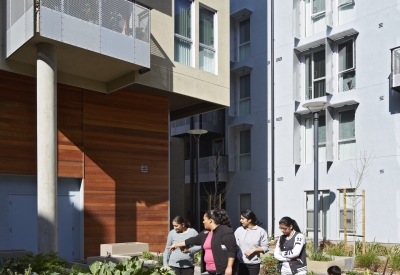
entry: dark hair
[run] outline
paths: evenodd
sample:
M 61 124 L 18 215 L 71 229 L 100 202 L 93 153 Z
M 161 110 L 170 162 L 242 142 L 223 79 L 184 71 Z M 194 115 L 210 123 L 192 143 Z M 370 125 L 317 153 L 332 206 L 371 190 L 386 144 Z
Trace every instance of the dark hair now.
M 246 210 L 241 211 L 241 217 L 242 215 L 245 219 L 250 220 L 251 220 L 251 224 L 255 225 L 259 225 L 258 226 L 262 224 L 263 223 L 259 221 L 256 216 L 254 212 L 248 209 Z
M 219 210 L 210 210 L 205 213 L 205 214 L 209 219 L 213 219 L 216 224 L 219 225 L 225 225 L 229 227 L 232 227 L 230 219 L 226 211 L 227 210 L 221 209 Z
M 279 224 L 283 224 L 289 227 L 290 226 L 294 227 L 293 228 L 296 232 L 300 232 L 299 226 L 298 226 L 297 222 L 289 217 L 284 217 L 280 219 Z M 283 245 L 285 241 L 285 239 L 282 235 L 280 238 L 279 246 L 282 251 L 283 249 Z
M 340 267 L 339 267 L 335 265 L 330 267 L 327 270 L 328 274 L 331 275 L 341 275 L 342 271 L 341 271 Z
M 192 227 L 191 226 L 191 223 L 187 220 L 181 216 L 177 215 L 172 221 L 177 223 L 179 224 L 183 224 L 188 228 Z

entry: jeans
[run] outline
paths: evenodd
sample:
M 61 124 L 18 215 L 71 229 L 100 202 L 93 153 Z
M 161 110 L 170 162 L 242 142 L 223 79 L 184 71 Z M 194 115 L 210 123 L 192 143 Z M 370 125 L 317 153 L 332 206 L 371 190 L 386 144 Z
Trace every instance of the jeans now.
M 239 266 L 239 275 L 258 275 L 260 270 L 260 264 L 248 264 L 240 263 Z

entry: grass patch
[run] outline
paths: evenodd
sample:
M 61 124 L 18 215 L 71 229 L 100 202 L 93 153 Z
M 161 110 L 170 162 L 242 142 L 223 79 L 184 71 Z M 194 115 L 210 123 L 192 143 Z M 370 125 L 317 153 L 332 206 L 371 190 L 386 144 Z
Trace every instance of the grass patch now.
M 368 251 L 363 255 L 357 255 L 356 258 L 356 262 L 359 267 L 370 268 L 373 266 L 376 266 L 380 264 L 380 261 L 376 253 Z

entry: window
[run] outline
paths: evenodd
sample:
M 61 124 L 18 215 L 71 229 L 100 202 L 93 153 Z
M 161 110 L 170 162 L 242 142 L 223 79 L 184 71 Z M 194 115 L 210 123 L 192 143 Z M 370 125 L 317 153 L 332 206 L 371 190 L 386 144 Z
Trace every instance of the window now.
M 239 61 L 241 61 L 246 59 L 251 56 L 250 55 L 250 18 L 239 23 Z
M 344 24 L 351 21 L 355 19 L 355 0 L 338 0 L 338 23 L 339 25 Z
M 246 75 L 239 78 L 239 116 L 241 116 L 246 115 L 250 113 L 250 75 Z
M 326 95 L 325 88 L 326 88 L 325 81 L 326 72 L 325 63 L 325 50 L 324 50 L 309 54 L 305 56 L 305 86 L 306 92 L 305 90 L 306 95 L 305 96 L 306 100 L 321 97 Z
M 216 73 L 215 64 L 215 56 L 216 52 L 214 40 L 215 35 L 214 32 L 214 23 L 215 12 L 203 7 L 200 7 L 199 12 L 199 18 L 200 22 L 199 27 L 199 35 L 200 39 L 199 43 L 199 68 L 204 71 L 212 73 Z
M 240 150 L 239 159 L 240 165 L 239 163 L 240 170 L 250 170 L 251 168 L 251 144 L 250 137 L 251 139 L 250 130 L 240 131 Z
M 330 191 L 319 191 L 318 206 L 319 207 L 318 212 L 318 229 L 320 233 L 320 237 L 327 237 L 328 229 L 328 217 L 330 206 Z M 312 237 L 310 236 L 310 232 L 312 235 L 314 228 L 314 191 L 306 192 L 306 229 L 308 237 Z M 321 230 L 321 223 L 322 225 L 322 233 Z
M 354 49 L 354 40 L 350 40 L 338 45 L 338 53 L 339 73 L 338 77 L 339 81 L 338 88 L 339 92 L 343 92 L 357 88 L 356 87 L 355 65 L 354 58 L 355 60 Z
M 353 218 L 353 211 L 352 204 L 354 198 L 355 200 L 354 194 L 354 190 L 350 189 L 346 189 L 346 229 L 351 232 L 353 231 L 353 225 L 354 227 Z M 342 231 L 344 230 L 344 194 L 343 190 L 339 190 L 339 200 L 338 204 L 340 209 L 340 215 L 339 219 L 340 221 L 340 225 L 339 230 Z
M 306 0 L 306 36 L 309 36 L 326 30 L 325 13 L 325 1 L 327 0 Z
M 314 146 L 313 125 L 313 118 L 309 117 L 305 119 L 305 152 L 306 156 L 305 157 L 306 163 L 312 163 L 314 156 L 314 149 L 313 144 Z M 323 162 L 326 161 L 326 121 L 325 116 L 319 116 L 318 137 L 318 146 L 319 162 Z
M 192 11 L 192 2 L 188 0 L 175 0 L 175 20 L 174 55 L 174 61 L 190 66 L 192 66 L 192 49 L 193 45 L 192 34 L 192 21 L 191 17 Z
M 339 113 L 339 160 L 352 159 L 356 157 L 356 150 L 355 127 L 355 110 L 349 110 L 345 111 Z
M 247 194 L 240 194 L 240 212 L 245 211 L 243 210 L 251 209 L 251 194 L 249 193 Z

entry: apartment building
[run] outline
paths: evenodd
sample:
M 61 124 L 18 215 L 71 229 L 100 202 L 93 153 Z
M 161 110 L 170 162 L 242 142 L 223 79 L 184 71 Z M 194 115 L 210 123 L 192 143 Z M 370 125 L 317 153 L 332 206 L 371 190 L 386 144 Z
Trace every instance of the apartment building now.
M 318 223 L 319 237 L 334 240 L 343 239 L 345 222 L 350 234 L 360 236 L 365 235 L 367 241 L 400 243 L 399 230 L 400 226 L 399 217 L 400 175 L 399 162 L 400 94 L 396 91 L 398 70 L 399 25 L 400 1 L 396 0 L 379 1 L 337 0 L 295 0 L 291 1 L 275 1 L 275 111 L 276 164 L 275 169 L 276 193 L 276 220 L 286 215 L 296 219 L 300 227 L 309 237 L 313 236 L 314 193 L 313 124 L 310 111 L 302 106 L 306 103 L 316 101 L 329 102 L 329 107 L 321 109 L 318 129 L 319 175 Z M 361 161 L 365 153 L 370 157 L 371 163 L 368 173 L 355 194 L 349 181 L 355 186 L 355 175 L 353 168 L 362 169 Z M 365 233 L 362 229 L 362 190 L 365 190 Z M 346 219 L 344 221 L 344 188 L 347 192 Z M 351 205 L 352 198 L 357 198 L 357 206 Z M 352 214 L 353 208 L 356 212 L 355 219 Z M 274 225 L 277 233 L 278 225 L 275 221 Z M 356 231 L 351 230 L 356 223 Z
M 1 1 L 0 12 L 1 47 L 0 58 L 0 205 L 0 250 L 25 249 L 37 252 L 58 251 L 60 256 L 69 259 L 78 259 L 98 255 L 101 243 L 134 242 L 148 242 L 152 252 L 164 249 L 169 226 L 169 121 L 229 106 L 229 2 L 205 0 L 197 1 L 169 0 L 165 1 L 87 0 L 8 0 Z
M 190 117 L 171 122 L 172 152 L 174 159 L 171 163 L 171 215 L 183 213 L 189 218 L 193 218 L 196 207 L 189 203 L 196 201 L 197 193 L 192 191 L 196 188 L 196 159 L 195 140 L 191 140 L 187 131 L 191 129 L 203 129 L 209 132 L 200 136 L 199 161 L 199 173 L 201 209 L 200 214 L 211 207 L 209 200 L 209 194 L 215 191 L 215 157 L 220 153 L 218 179 L 221 188 L 227 191 L 226 199 L 222 205 L 229 212 L 234 228 L 239 226 L 240 211 L 249 208 L 256 212 L 260 220 L 264 222 L 264 226 L 268 226 L 268 138 L 268 60 L 268 8 L 268 2 L 252 0 L 246 1 L 230 0 L 230 7 L 230 107 L 226 109 L 203 114 L 199 117 L 194 117 L 192 126 Z M 185 194 L 185 207 L 183 211 L 181 201 L 176 200 Z M 196 224 L 196 219 L 191 220 Z M 193 169 L 191 174 L 191 164 Z

